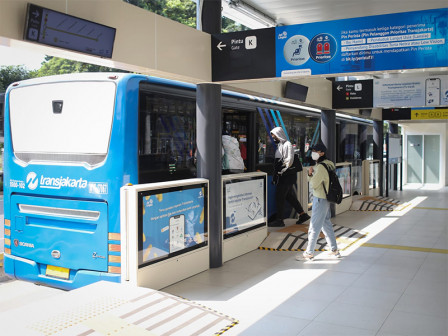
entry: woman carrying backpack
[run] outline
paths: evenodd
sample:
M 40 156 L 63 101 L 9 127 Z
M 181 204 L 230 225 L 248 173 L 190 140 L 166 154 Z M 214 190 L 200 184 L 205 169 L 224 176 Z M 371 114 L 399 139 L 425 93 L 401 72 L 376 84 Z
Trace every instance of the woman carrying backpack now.
M 322 144 L 317 144 L 312 149 L 312 159 L 317 162 L 315 167 L 308 167 L 308 180 L 313 191 L 313 195 L 312 214 L 308 232 L 308 243 L 306 251 L 296 257 L 297 260 L 312 260 L 314 257 L 314 250 L 321 231 L 323 231 L 327 242 L 331 249 L 330 255 L 340 258 L 341 256 L 338 250 L 332 223 L 330 220 L 331 214 L 330 204 L 326 196 L 326 190 L 329 190 L 329 175 L 326 168 L 322 165 L 325 164 L 330 171 L 335 169 L 334 163 L 327 159 L 325 153 L 327 148 Z

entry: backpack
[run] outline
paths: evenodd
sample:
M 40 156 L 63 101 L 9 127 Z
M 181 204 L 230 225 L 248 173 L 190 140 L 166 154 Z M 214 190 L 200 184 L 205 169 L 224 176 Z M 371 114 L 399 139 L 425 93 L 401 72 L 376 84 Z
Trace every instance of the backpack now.
M 295 170 L 295 172 L 301 172 L 303 169 L 302 165 L 300 161 L 299 155 L 296 152 L 294 155 L 294 158 L 292 166 L 289 168 Z
M 324 192 L 325 190 L 327 200 L 331 203 L 340 204 L 342 201 L 343 195 L 342 188 L 339 181 L 338 177 L 335 172 L 335 170 L 329 170 L 329 169 L 326 164 L 322 163 L 320 164 L 323 165 L 327 171 L 329 175 L 329 188 L 328 193 L 325 187 L 325 185 L 323 182 Z

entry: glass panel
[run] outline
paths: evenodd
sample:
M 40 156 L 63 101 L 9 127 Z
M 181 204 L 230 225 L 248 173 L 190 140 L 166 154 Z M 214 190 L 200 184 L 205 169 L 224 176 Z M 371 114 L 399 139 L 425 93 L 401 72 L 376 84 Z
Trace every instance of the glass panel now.
M 440 157 L 440 135 L 424 135 L 424 183 L 439 183 Z
M 304 166 L 308 166 L 311 161 L 308 151 L 309 147 L 315 144 L 318 139 L 320 139 L 318 120 L 317 118 L 297 115 L 292 115 L 280 111 L 281 117 L 284 124 L 290 140 L 295 152 L 298 153 Z M 271 172 L 272 164 L 274 160 L 275 148 L 269 136 L 269 132 L 273 127 L 274 123 L 274 119 L 271 112 L 264 110 L 263 113 L 257 113 L 257 124 L 256 124 L 258 144 L 258 157 L 256 169 L 262 171 Z M 278 113 L 274 115 L 278 118 Z
M 235 173 L 241 173 L 247 170 L 248 165 L 247 146 L 249 137 L 248 130 L 248 116 L 246 112 L 225 108 L 227 109 L 223 109 L 223 119 L 222 144 L 224 153 L 222 159 L 222 174 Z
M 204 183 L 194 185 L 174 187 L 140 192 L 138 198 L 139 219 L 138 236 L 139 243 L 138 254 L 140 267 L 193 250 L 208 244 L 207 239 L 208 218 L 207 201 L 208 192 Z
M 98 82 L 74 81 L 40 85 L 28 86 L 12 90 L 10 97 L 10 112 L 13 147 L 16 154 L 39 154 L 46 156 L 54 154 L 75 155 L 79 154 L 88 155 L 106 155 L 108 151 L 114 108 L 115 93 L 116 87 L 114 82 Z M 54 109 L 56 104 L 59 109 Z
M 151 93 L 142 92 L 140 96 L 139 137 L 139 183 L 144 183 L 191 178 L 196 176 L 195 156 L 196 146 L 196 108 L 195 101 L 187 98 Z
M 423 155 L 422 148 L 422 135 L 408 135 L 407 140 L 408 161 L 407 164 L 407 183 L 422 183 L 422 153 Z

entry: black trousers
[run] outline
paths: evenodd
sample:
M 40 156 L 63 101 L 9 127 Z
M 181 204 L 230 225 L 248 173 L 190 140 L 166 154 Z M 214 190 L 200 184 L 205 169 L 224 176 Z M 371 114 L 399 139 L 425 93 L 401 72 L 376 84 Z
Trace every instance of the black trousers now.
M 298 214 L 302 213 L 304 211 L 293 190 L 293 186 L 297 178 L 297 173 L 290 174 L 286 175 L 287 176 L 280 175 L 278 183 L 276 187 L 276 196 L 277 218 L 279 220 L 284 220 L 284 206 L 286 201 L 296 210 Z

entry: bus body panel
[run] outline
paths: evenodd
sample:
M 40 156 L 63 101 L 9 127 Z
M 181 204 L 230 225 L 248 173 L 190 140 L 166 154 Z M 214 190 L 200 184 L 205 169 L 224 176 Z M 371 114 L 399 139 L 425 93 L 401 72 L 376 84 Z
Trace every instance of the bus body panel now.
M 11 200 L 11 239 L 12 243 L 11 250 L 13 255 L 32 260 L 40 264 L 58 266 L 68 268 L 73 270 L 86 269 L 107 272 L 107 257 L 108 253 L 107 238 L 108 233 L 107 229 L 108 217 L 107 206 L 105 202 L 82 201 L 18 195 L 12 195 Z
M 107 154 L 102 162 L 91 165 L 74 162 L 24 162 L 15 155 L 11 136 L 15 129 L 5 128 L 5 180 L 4 196 L 5 220 L 10 222 L 11 234 L 8 238 L 10 243 L 11 255 L 5 254 L 5 273 L 20 279 L 47 284 L 64 289 L 76 288 L 101 280 L 120 281 L 121 253 L 120 228 L 120 188 L 128 183 L 138 184 L 138 84 L 148 77 L 135 75 L 110 76 L 103 74 L 104 78 L 82 76 L 76 81 L 87 82 L 87 87 L 91 88 L 89 81 L 95 81 L 98 85 L 114 83 L 113 102 L 101 102 L 102 96 L 87 95 L 95 99 L 93 114 L 103 104 L 113 108 L 112 119 Z M 47 78 L 22 82 L 16 87 L 10 86 L 6 93 L 5 125 L 11 125 L 11 115 L 14 111 L 10 103 L 11 91 L 23 88 L 40 104 L 45 106 L 40 113 L 47 118 L 59 118 L 58 114 L 51 115 L 52 103 L 56 101 L 64 101 L 62 113 L 75 112 L 80 108 L 91 108 L 85 101 L 77 107 L 74 97 L 79 100 L 83 97 L 75 90 L 70 95 L 55 89 L 55 94 L 44 92 L 45 84 L 52 88 L 59 82 L 63 83 L 70 82 L 67 76 L 59 76 L 55 79 Z M 69 279 L 62 279 L 46 274 L 47 265 L 69 269 Z M 33 88 L 42 96 L 33 97 Z M 54 133 L 60 138 L 63 134 L 59 131 Z M 77 89 L 83 86 L 78 83 L 73 87 Z M 106 96 L 111 99 L 110 89 Z M 21 145 L 27 146 L 26 142 L 22 141 Z M 100 130 L 103 137 L 106 131 Z M 37 123 L 39 119 L 35 118 L 33 122 Z M 22 135 L 26 136 L 26 128 Z M 90 127 L 89 132 L 95 131 Z M 16 126 L 19 119 L 15 119 Z
M 121 279 L 119 274 L 115 274 L 109 273 L 84 270 L 80 270 L 76 272 L 70 272 L 70 279 L 66 280 L 48 276 L 45 275 L 45 269 L 39 267 L 37 263 L 31 260 L 5 254 L 5 273 L 10 274 L 16 274 L 16 278 L 18 279 L 60 288 L 65 290 L 69 290 L 85 286 L 98 281 L 104 280 L 119 283 Z

